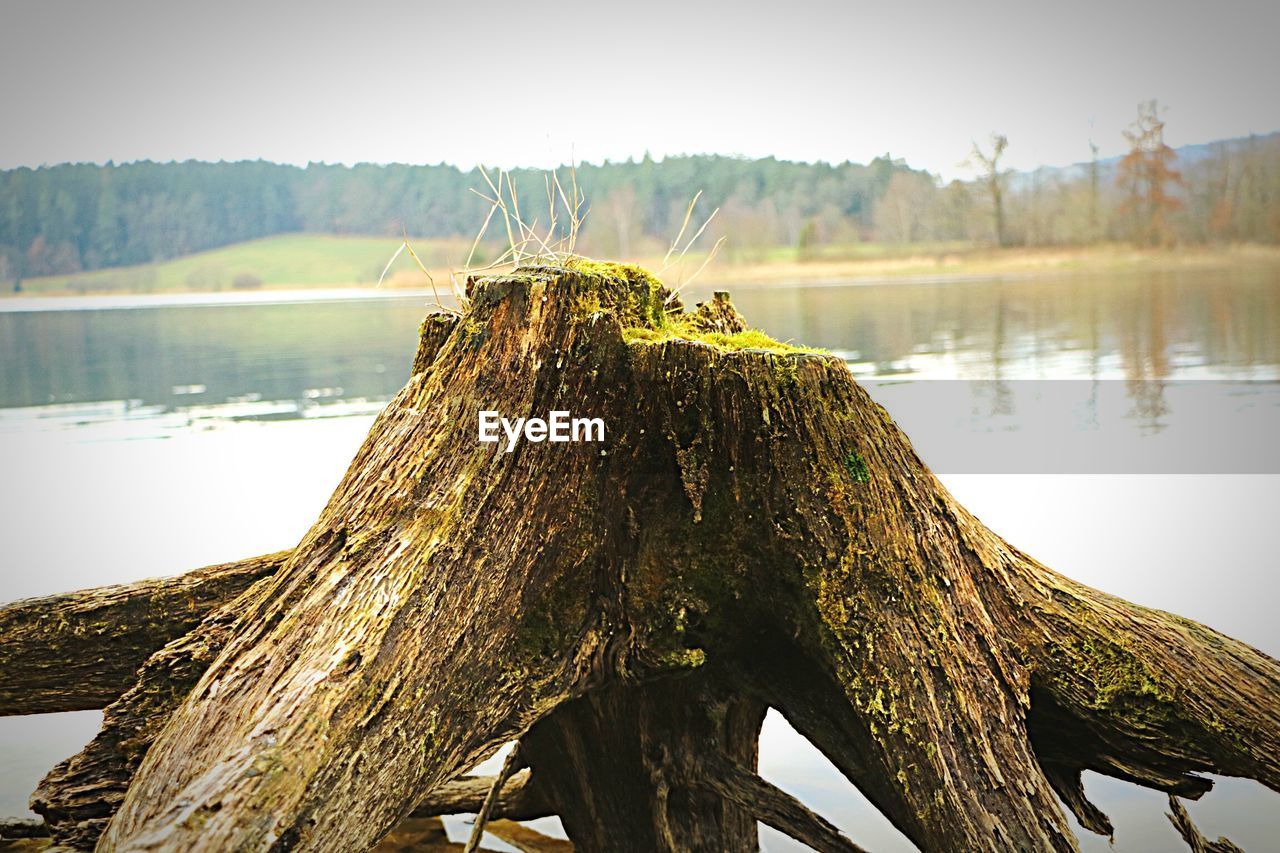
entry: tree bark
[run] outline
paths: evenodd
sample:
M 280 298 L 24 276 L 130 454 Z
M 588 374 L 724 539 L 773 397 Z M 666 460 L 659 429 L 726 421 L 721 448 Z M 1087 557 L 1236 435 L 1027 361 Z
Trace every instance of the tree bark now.
M 115 700 L 134 683 L 135 675 L 147 658 L 168 642 L 191 631 L 208 613 L 282 566 L 288 551 L 212 566 L 177 576 L 14 602 L 0 606 L 0 716 L 97 709 Z
M 30 807 L 45 819 L 55 843 L 75 849 L 92 850 L 122 801 L 136 769 L 162 727 L 226 643 L 240 614 L 267 591 L 264 585 L 249 586 L 275 573 L 291 553 L 286 551 L 198 570 L 182 576 L 17 603 L 11 611 L 12 635 L 35 639 L 18 647 L 18 654 L 42 660 L 53 688 L 47 691 L 46 710 L 77 710 L 56 697 L 77 694 L 81 664 L 63 650 L 77 651 L 76 642 L 86 632 L 83 619 L 49 618 L 47 601 L 56 614 L 90 612 L 99 638 L 99 661 L 112 661 L 116 689 L 101 696 L 108 700 L 102 730 L 82 751 L 54 767 L 32 795 Z M 434 314 L 423 322 L 414 370 L 425 369 L 452 328 L 454 318 Z M 142 601 L 150 612 L 164 613 L 159 603 L 178 602 L 176 617 L 139 623 L 134 617 Z M 123 661 L 138 661 L 125 680 Z M 22 695 L 20 674 L 15 674 L 15 695 Z M 194 627 L 189 618 L 195 616 L 206 618 Z M 103 682 L 104 676 L 95 672 L 92 677 Z M 205 610 L 192 609 L 195 601 Z
M 756 849 L 756 817 L 740 805 L 698 784 L 701 770 L 690 761 L 713 756 L 755 770 L 759 729 L 766 709 L 756 701 L 715 694 L 702 678 L 683 678 L 671 682 L 606 688 L 568 703 L 533 727 L 522 741 L 522 749 L 551 804 L 578 850 L 588 853 L 623 849 L 699 851 Z
M 142 671 L 173 682 L 168 705 L 148 703 L 142 762 L 122 776 L 123 799 L 98 849 L 368 849 L 434 791 L 511 739 L 520 739 L 539 791 L 580 850 L 755 850 L 755 820 L 765 820 L 822 850 L 858 849 L 820 818 L 755 776 L 756 736 L 766 707 L 776 707 L 921 850 L 1075 850 L 1058 795 L 1091 831 L 1110 832 L 1108 819 L 1084 798 L 1079 775 L 1085 768 L 1186 797 L 1209 790 L 1201 771 L 1248 777 L 1280 789 L 1280 664 L 1197 623 L 1124 602 L 1062 578 L 1002 540 L 956 503 L 838 359 L 740 334 L 741 318 L 719 297 L 689 316 L 660 284 L 637 269 L 575 260 L 474 282 L 465 316 L 425 323 L 413 379 L 382 414 L 317 523 L 277 573 L 158 654 L 186 662 L 171 679 L 155 657 Z M 561 410 L 605 420 L 605 443 L 492 445 L 476 441 L 480 409 L 515 419 Z
M 118 808 L 141 761 L 167 721 L 231 637 L 239 613 L 265 592 L 268 581 L 266 576 L 206 617 L 194 630 L 170 642 L 149 657 L 136 675 L 133 686 L 105 709 L 102 729 L 82 751 L 60 763 L 43 779 L 30 799 L 30 808 L 44 818 L 56 843 L 77 849 L 92 849 Z M 270 562 L 277 564 L 274 554 Z
M 520 744 L 538 779 L 540 792 L 547 797 L 579 851 L 646 850 L 698 851 L 755 850 L 759 820 L 825 853 L 858 853 L 859 848 L 793 798 L 757 777 L 758 736 L 767 706 L 753 697 L 744 696 L 722 677 L 701 673 L 674 680 L 601 689 L 564 705 L 530 730 Z

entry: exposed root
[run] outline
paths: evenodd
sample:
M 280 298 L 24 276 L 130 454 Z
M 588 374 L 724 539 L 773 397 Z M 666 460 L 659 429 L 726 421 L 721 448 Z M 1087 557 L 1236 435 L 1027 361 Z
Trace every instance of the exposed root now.
M 1192 821 L 1189 814 L 1178 798 L 1170 794 L 1169 801 L 1171 812 L 1166 815 L 1175 828 L 1194 853 L 1246 853 L 1243 849 L 1224 837 L 1220 837 L 1215 841 L 1210 841 L 1203 836 Z
M 746 771 L 729 761 L 714 758 L 703 764 L 693 784 L 712 790 L 746 809 L 760 821 L 807 845 L 820 853 L 867 853 L 864 849 L 847 839 L 837 828 L 792 797 L 753 773 Z

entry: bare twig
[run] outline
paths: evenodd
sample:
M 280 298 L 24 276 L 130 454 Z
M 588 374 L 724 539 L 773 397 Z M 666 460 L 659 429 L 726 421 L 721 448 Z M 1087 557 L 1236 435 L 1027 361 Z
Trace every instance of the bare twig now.
M 441 302 L 437 288 L 433 277 L 414 251 L 406 236 L 403 247 L 414 261 L 429 281 L 435 300 L 435 306 L 446 312 L 455 313 L 459 313 L 458 309 L 448 307 Z
M 699 190 L 694 196 L 688 206 L 680 229 L 664 257 L 660 271 L 664 270 L 669 266 L 668 262 L 671 256 L 675 251 L 688 226 L 690 220 L 695 206 L 703 191 Z
M 664 301 L 664 305 L 670 303 L 677 298 L 681 291 L 695 280 L 711 262 L 715 257 L 727 238 L 722 236 L 716 242 L 701 265 L 689 278 L 678 283 L 671 291 Z
M 408 246 L 407 241 L 404 241 L 397 249 L 387 263 L 378 281 L 377 286 L 380 288 L 389 270 L 395 261 L 405 249 Z
M 503 201 L 503 194 L 499 188 L 502 182 L 502 172 L 499 170 L 499 178 L 497 186 L 490 178 L 486 170 L 483 166 L 479 166 L 479 169 L 486 182 L 494 194 L 494 198 L 495 202 L 502 211 L 504 216 L 504 221 L 507 233 L 509 246 L 515 247 L 517 243 L 511 228 L 510 213 L 506 205 Z M 516 260 L 519 260 L 517 252 Z
M 523 765 L 518 744 L 513 746 L 504 763 L 499 774 L 495 777 L 481 808 L 477 815 L 468 840 L 464 848 L 464 853 L 473 853 L 477 850 L 483 836 L 485 826 L 504 786 L 509 778 Z
M 470 192 L 485 201 L 489 206 L 479 230 L 474 237 L 461 270 L 449 269 L 451 290 L 459 306 L 465 310 L 468 302 L 465 282 L 475 275 L 508 266 L 519 267 L 529 263 L 562 264 L 574 257 L 581 230 L 590 210 L 584 209 L 586 198 L 578 183 L 576 162 L 570 162 L 568 187 L 561 181 L 558 168 L 550 170 L 543 176 L 548 208 L 547 226 L 540 228 L 538 218 L 527 224 L 521 212 L 517 186 L 511 173 L 498 168 L 493 175 L 483 164 L 477 168 L 490 192 L 470 188 Z M 705 232 L 720 209 L 714 210 L 689 238 L 685 239 L 691 224 L 694 209 L 702 194 L 699 190 L 688 205 L 680 229 L 664 257 L 659 276 L 674 264 L 682 261 L 690 249 Z M 489 229 L 495 214 L 501 211 L 508 245 L 495 259 L 481 266 L 475 265 L 476 254 Z M 406 239 L 388 263 L 379 280 L 380 285 L 401 252 L 407 251 L 430 281 L 437 306 L 447 311 L 453 311 L 442 304 L 433 279 Z M 668 303 L 677 295 L 680 289 L 697 277 L 717 254 L 724 241 L 720 238 L 692 277 L 675 287 L 668 298 Z
M 497 776 L 465 776 L 439 786 L 414 808 L 412 816 L 417 818 L 466 813 L 480 813 L 490 792 L 497 786 L 500 793 L 489 814 L 489 819 L 531 820 L 555 814 L 550 805 L 535 787 L 530 772 L 522 771 L 513 774 L 506 782 L 499 785 Z
M 482 225 L 473 242 L 464 266 L 470 269 L 476 249 L 487 230 L 493 215 L 497 207 L 496 201 L 491 206 L 484 220 Z

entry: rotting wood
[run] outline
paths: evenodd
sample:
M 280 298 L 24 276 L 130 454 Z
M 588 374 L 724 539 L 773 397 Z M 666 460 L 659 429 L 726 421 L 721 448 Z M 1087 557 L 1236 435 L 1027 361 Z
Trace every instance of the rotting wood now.
M 98 709 L 117 699 L 134 683 L 136 672 L 154 651 L 195 628 L 210 611 L 226 603 L 259 579 L 276 572 L 290 552 L 279 552 L 236 562 L 215 565 L 176 576 L 0 604 L 0 716 Z
M 792 797 L 759 777 L 719 757 L 714 757 L 700 768 L 694 783 L 711 790 L 749 811 L 756 819 L 804 843 L 819 853 L 867 853 L 862 848 L 848 840 L 837 828 Z
M 537 787 L 579 850 L 754 849 L 756 812 L 767 811 L 787 831 L 819 838 L 821 825 L 753 781 L 757 737 L 766 707 L 776 708 L 921 850 L 1076 850 L 1058 795 L 1089 829 L 1110 832 L 1109 820 L 1085 799 L 1078 778 L 1087 769 L 1181 796 L 1197 797 L 1212 787 L 1204 772 L 1243 776 L 1280 789 L 1280 663 L 1197 623 L 1110 597 L 1054 573 L 991 532 L 952 498 L 837 358 L 773 343 L 754 332 L 701 331 L 662 286 L 638 269 L 576 260 L 469 283 L 471 305 L 464 317 L 426 323 L 412 380 L 382 414 L 319 520 L 278 572 L 230 606 L 211 660 L 188 655 L 174 706 L 147 717 L 159 732 L 126 784 L 99 849 L 368 849 L 413 811 L 418 802 L 510 740 L 520 740 Z M 480 408 L 520 414 L 584 407 L 609 424 L 606 446 L 523 445 L 506 455 L 475 441 Z M 744 775 L 736 786 L 707 779 L 727 766 Z M 736 324 L 725 298 L 702 313 Z M 210 632 L 211 618 L 166 650 Z
M 438 817 L 410 818 L 404 821 L 388 834 L 373 848 L 372 853 L 461 853 L 463 845 L 449 841 L 444 825 Z
M 475 814 L 479 813 L 486 799 L 497 783 L 497 776 L 464 776 L 436 788 L 414 808 L 411 816 L 417 818 L 468 813 Z M 503 784 L 490 812 L 490 820 L 504 819 L 514 821 L 523 821 L 552 816 L 555 812 L 533 783 L 529 771 L 523 771 L 515 774 Z
M 1220 837 L 1215 841 L 1211 841 L 1204 837 L 1195 825 L 1185 807 L 1176 796 L 1169 794 L 1170 813 L 1165 814 L 1179 834 L 1188 845 L 1193 853 L 1244 853 L 1243 849 L 1224 837 Z

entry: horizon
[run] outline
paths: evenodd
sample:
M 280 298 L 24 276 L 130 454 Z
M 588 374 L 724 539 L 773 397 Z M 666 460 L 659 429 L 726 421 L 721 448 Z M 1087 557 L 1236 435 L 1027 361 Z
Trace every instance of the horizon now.
M 646 156 L 655 164 L 671 159 L 720 158 L 752 162 L 770 160 L 798 165 L 839 167 L 843 165 L 866 166 L 878 160 L 900 163 L 916 171 L 926 172 L 943 184 L 953 179 L 966 181 L 973 180 L 973 176 L 948 178 L 940 173 L 921 167 L 887 151 L 863 161 L 849 160 L 838 161 L 793 159 L 768 155 L 756 157 L 718 152 L 672 153 L 659 156 L 647 152 L 639 157 L 629 156 L 625 159 L 581 160 L 550 166 L 517 164 L 509 167 L 499 167 L 484 163 L 476 163 L 469 166 L 446 161 L 424 162 L 390 161 L 385 162 L 367 161 L 344 162 L 313 160 L 302 162 L 290 162 L 260 158 L 220 159 L 214 160 L 194 158 L 157 160 L 149 159 L 91 161 L 85 160 L 3 167 L 0 172 L 11 172 L 26 169 L 36 171 L 67 166 L 121 167 L 138 164 L 164 165 L 261 163 L 305 169 L 311 166 L 355 168 L 361 166 L 392 167 L 450 167 L 465 175 L 479 168 L 492 170 L 501 168 L 505 171 L 544 171 L 641 163 Z M 1245 135 L 1185 142 L 1172 146 L 1175 150 L 1269 138 L 1280 134 L 1279 128 Z M 1028 168 L 1010 168 L 1010 172 L 1027 174 L 1042 170 L 1064 170 L 1086 165 L 1090 162 L 1086 159 L 1069 162 L 1041 163 Z M 1123 157 L 1123 153 L 1099 158 L 1100 163 L 1110 162 Z

